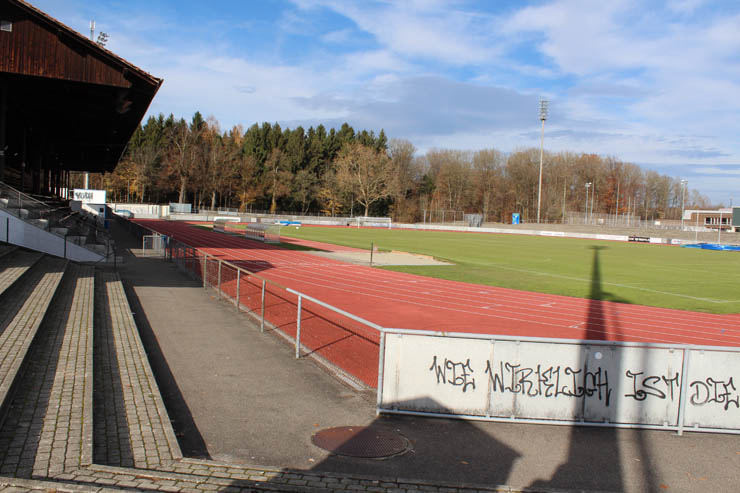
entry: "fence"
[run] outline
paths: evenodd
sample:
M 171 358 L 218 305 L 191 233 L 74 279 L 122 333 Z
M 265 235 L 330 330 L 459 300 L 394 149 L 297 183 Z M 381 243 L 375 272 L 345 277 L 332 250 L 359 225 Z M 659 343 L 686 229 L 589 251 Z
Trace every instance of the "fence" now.
M 692 226 L 688 221 L 682 223 L 680 219 L 665 219 L 649 218 L 643 219 L 637 215 L 623 213 L 619 214 L 589 213 L 569 211 L 566 216 L 565 223 L 571 225 L 586 225 L 610 227 L 625 227 L 641 229 L 670 230 L 681 230 L 685 227 Z
M 204 289 L 213 289 L 218 299 L 229 300 L 238 312 L 248 314 L 259 323 L 261 331 L 272 330 L 294 343 L 296 359 L 309 354 L 334 370 L 341 370 L 355 386 L 359 382 L 374 389 L 377 385 L 378 356 L 381 327 L 375 324 L 307 295 L 260 276 L 255 271 L 271 268 L 269 264 L 248 270 L 233 263 L 222 260 L 172 238 L 163 236 L 162 257 L 173 262 L 192 278 L 202 283 Z
M 167 237 L 157 234 L 152 235 L 142 235 L 142 256 L 163 256 L 165 252 L 165 246 Z
M 740 348 L 533 338 L 472 334 L 450 334 L 384 328 L 381 341 L 381 362 L 378 393 L 378 408 L 380 412 L 455 417 L 495 421 L 623 427 L 675 430 L 680 434 L 685 430 L 709 432 L 740 433 L 740 393 L 733 380 L 740 372 Z

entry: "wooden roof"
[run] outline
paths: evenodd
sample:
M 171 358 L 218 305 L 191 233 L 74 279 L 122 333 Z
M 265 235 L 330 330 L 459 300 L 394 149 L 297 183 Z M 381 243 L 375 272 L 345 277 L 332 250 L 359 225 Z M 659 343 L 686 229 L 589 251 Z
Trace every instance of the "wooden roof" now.
M 0 0 L 0 19 L 6 28 L 0 30 L 0 82 L 7 90 L 8 112 L 8 148 L 10 156 L 18 155 L 17 150 L 28 145 L 29 136 L 37 148 L 41 145 L 64 169 L 84 171 L 111 171 L 117 164 L 128 141 L 146 112 L 163 81 L 130 63 L 22 0 Z

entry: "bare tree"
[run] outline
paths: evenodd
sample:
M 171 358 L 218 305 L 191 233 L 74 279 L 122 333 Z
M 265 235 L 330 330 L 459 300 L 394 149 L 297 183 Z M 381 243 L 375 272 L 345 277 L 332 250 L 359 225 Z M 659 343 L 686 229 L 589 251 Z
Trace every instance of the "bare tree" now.
M 500 190 L 503 178 L 503 168 L 505 161 L 505 157 L 500 151 L 493 149 L 484 149 L 473 154 L 474 183 L 474 187 L 479 208 L 477 209 L 482 211 L 484 220 L 487 220 L 493 204 L 494 198 L 502 191 Z M 503 193 L 499 196 L 503 197 Z
M 323 208 L 322 210 L 324 214 L 334 217 L 341 208 L 343 204 L 344 193 L 338 179 L 335 169 L 329 169 L 323 174 L 321 181 L 318 196 Z
M 414 155 L 416 151 L 415 147 L 409 141 L 400 139 L 391 139 L 388 151 L 390 156 L 392 168 L 390 175 L 389 188 L 391 196 L 393 200 L 393 219 L 398 221 L 400 211 L 405 209 L 407 199 L 411 191 L 414 187 L 414 183 L 419 177 L 414 165 L 415 164 Z
M 194 175 L 197 164 L 202 157 L 201 138 L 205 125 L 199 113 L 196 113 L 190 126 L 182 119 L 173 126 L 171 140 L 172 144 L 170 160 L 170 165 L 179 180 L 179 203 L 184 203 L 189 181 Z
M 355 190 L 357 194 L 356 201 L 364 206 L 364 215 L 368 215 L 370 206 L 374 203 L 389 196 L 391 191 L 390 184 L 392 177 L 392 162 L 385 152 L 378 151 L 354 141 L 343 146 L 333 164 L 336 171 L 338 183 L 346 191 Z
M 253 155 L 238 155 L 235 163 L 237 175 L 239 179 L 239 188 L 238 192 L 239 206 L 240 210 L 246 211 L 248 206 L 254 203 L 258 197 L 262 194 L 262 188 L 261 183 L 257 178 L 257 173 L 258 167 Z
M 285 154 L 278 148 L 273 148 L 265 164 L 266 177 L 265 179 L 266 187 L 269 191 L 271 198 L 270 212 L 275 213 L 277 209 L 277 199 L 289 193 L 291 184 L 292 174 L 290 170 L 290 164 Z

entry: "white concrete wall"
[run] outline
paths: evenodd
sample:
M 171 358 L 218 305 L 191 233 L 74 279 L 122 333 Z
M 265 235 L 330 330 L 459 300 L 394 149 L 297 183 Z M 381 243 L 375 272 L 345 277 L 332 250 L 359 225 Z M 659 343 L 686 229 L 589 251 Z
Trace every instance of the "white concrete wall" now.
M 3 210 L 0 210 L 0 240 L 34 250 L 61 257 L 65 257 L 65 242 L 64 238 L 27 223 Z M 66 259 L 82 262 L 96 262 L 102 260 L 104 256 L 91 251 L 81 246 L 67 241 L 66 252 Z
M 586 239 L 593 239 L 619 241 L 628 241 L 628 235 L 616 235 L 585 233 L 549 231 L 531 230 L 520 229 L 488 228 L 483 227 L 479 228 L 459 226 L 450 226 L 426 224 L 427 225 L 413 224 L 395 223 L 392 228 L 404 229 L 427 230 L 452 231 L 474 232 L 485 233 L 513 234 L 539 236 L 547 236 L 564 237 Z
M 114 212 L 118 210 L 127 210 L 134 214 L 134 218 L 161 218 L 169 215 L 169 205 L 166 205 L 131 203 L 109 203 L 108 205 Z
M 740 349 L 698 346 L 645 344 L 527 338 L 439 333 L 432 335 L 386 329 L 379 408 L 386 412 L 436 413 L 495 420 L 557 420 L 561 422 L 578 423 L 582 420 L 595 424 L 646 425 L 660 428 L 685 426 L 706 429 L 740 430 L 740 393 L 733 381 L 740 371 Z

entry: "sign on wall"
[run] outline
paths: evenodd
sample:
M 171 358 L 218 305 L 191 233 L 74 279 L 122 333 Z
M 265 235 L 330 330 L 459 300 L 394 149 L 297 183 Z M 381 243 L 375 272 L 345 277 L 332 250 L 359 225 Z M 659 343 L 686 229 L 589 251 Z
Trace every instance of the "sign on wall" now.
M 599 342 L 558 341 L 530 338 L 521 339 L 420 335 L 390 330 L 385 335 L 378 408 L 382 412 L 405 412 L 459 415 L 482 419 L 551 420 L 557 422 L 584 422 L 608 425 L 729 430 L 740 430 L 740 350 L 678 346 Z
M 71 199 L 84 203 L 101 204 L 106 204 L 106 191 L 104 190 L 78 189 L 74 189 Z

